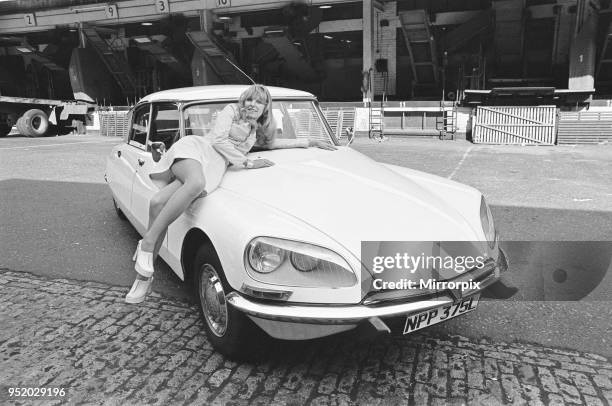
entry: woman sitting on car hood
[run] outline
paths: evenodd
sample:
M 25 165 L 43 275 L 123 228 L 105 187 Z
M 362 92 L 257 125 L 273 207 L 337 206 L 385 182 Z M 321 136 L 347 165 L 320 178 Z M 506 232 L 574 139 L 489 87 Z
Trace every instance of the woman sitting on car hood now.
M 185 136 L 171 146 L 158 163 L 156 170 L 151 173 L 150 178 L 161 187 L 150 202 L 148 230 L 138 244 L 134 257 L 137 277 L 125 299 L 127 303 L 139 303 L 143 301 L 150 290 L 154 271 L 154 262 L 160 248 L 169 225 L 179 217 L 196 198 L 205 196 L 218 187 L 228 166 L 232 165 L 243 169 L 259 169 L 275 164 L 267 159 L 248 159 L 246 155 L 253 147 L 265 149 L 318 147 L 331 150 L 337 148 L 324 142 L 315 140 L 276 140 L 277 127 L 272 114 L 272 101 L 269 91 L 263 85 L 255 84 L 248 88 L 241 94 L 238 103 L 227 105 L 218 115 L 213 129 L 208 136 Z

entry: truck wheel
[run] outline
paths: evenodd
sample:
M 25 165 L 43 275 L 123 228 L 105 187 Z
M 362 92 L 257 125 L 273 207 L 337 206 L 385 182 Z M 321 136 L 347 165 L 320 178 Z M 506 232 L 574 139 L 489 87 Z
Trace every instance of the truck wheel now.
M 11 131 L 11 126 L 9 126 L 6 122 L 2 121 L 1 123 L 0 121 L 0 137 L 4 137 L 10 133 Z
M 23 126 L 23 122 L 22 117 L 19 117 L 15 124 L 19 134 L 21 135 L 25 132 L 25 128 Z
M 36 109 L 32 109 L 25 112 L 21 118 L 19 119 L 17 124 L 20 134 L 29 137 L 39 137 L 44 136 L 47 131 L 49 127 L 49 122 L 47 114 L 41 110 Z M 21 120 L 21 126 L 19 125 Z
M 195 278 L 194 276 L 196 298 L 204 320 L 204 326 L 207 337 L 216 350 L 230 358 L 239 359 L 247 359 L 257 355 L 260 346 L 264 343 L 265 333 L 256 326 L 247 316 L 235 309 L 227 303 L 225 295 L 232 291 L 226 279 L 218 257 L 212 245 L 203 245 L 197 252 L 194 263 Z

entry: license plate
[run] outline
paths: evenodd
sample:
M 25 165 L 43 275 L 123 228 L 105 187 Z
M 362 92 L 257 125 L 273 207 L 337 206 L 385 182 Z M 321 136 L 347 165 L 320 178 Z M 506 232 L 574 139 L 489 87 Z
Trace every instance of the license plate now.
M 475 295 L 452 304 L 446 305 L 417 314 L 407 316 L 403 333 L 407 334 L 458 316 L 476 309 L 480 295 Z

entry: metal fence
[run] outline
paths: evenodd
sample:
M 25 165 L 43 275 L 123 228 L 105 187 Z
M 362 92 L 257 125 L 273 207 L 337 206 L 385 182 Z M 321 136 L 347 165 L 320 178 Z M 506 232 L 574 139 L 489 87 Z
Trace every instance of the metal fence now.
M 127 135 L 129 126 L 128 119 L 128 111 L 122 110 L 117 111 L 99 111 L 100 129 L 100 134 L 104 136 L 115 136 L 124 137 Z
M 333 131 L 337 138 L 339 138 L 346 134 L 345 132 L 348 127 L 354 128 L 355 124 L 355 107 L 323 107 L 322 110 L 326 119 Z
M 559 115 L 558 134 L 558 144 L 595 144 L 599 143 L 612 142 L 612 111 L 589 111 L 575 112 L 561 111 Z
M 553 145 L 556 140 L 556 106 L 508 106 L 500 107 L 478 106 L 476 112 L 473 131 L 473 143 L 496 144 L 520 144 Z

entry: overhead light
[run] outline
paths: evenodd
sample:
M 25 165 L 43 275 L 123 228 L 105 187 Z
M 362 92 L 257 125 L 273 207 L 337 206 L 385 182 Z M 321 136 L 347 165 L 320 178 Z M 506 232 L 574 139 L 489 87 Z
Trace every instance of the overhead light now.
M 218 19 L 221 20 L 231 20 L 231 17 L 227 16 L 219 16 Z
M 150 22 L 142 22 L 141 25 L 144 26 L 151 26 L 154 24 Z
M 268 35 L 271 34 L 275 34 L 284 33 L 284 30 L 282 29 L 275 28 L 273 29 L 266 29 L 264 30 L 264 34 Z
M 330 5 L 322 5 L 318 7 L 321 9 L 329 9 L 333 7 Z
M 16 48 L 19 52 L 24 53 L 32 53 L 32 50 L 30 48 L 21 46 L 17 46 Z
M 74 29 L 69 29 L 69 32 L 75 32 L 78 30 Z
M 140 43 L 150 43 L 152 42 L 151 38 L 147 37 L 148 36 L 145 36 L 141 37 L 137 37 L 133 38 L 135 42 Z
M 328 35 L 324 35 L 322 36 L 326 39 L 333 39 L 333 37 Z
M 296 45 L 299 46 L 303 45 L 299 42 L 296 41 L 292 43 Z

